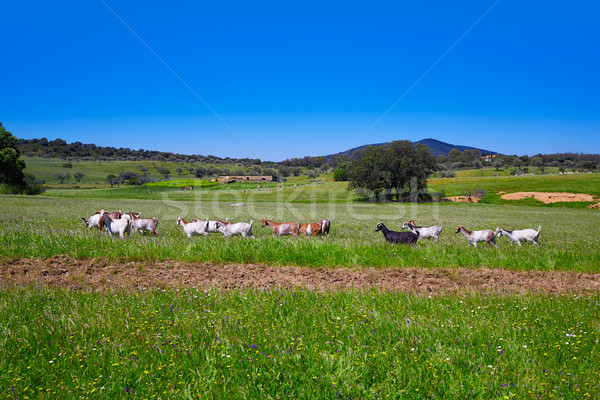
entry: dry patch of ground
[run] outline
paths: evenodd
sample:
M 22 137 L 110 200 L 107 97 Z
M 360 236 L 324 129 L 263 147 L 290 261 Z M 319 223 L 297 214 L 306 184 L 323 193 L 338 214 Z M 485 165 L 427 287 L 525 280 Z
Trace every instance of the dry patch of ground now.
M 600 203 L 594 203 L 596 204 L 592 204 L 588 206 L 588 208 L 593 209 L 600 209 Z
M 594 201 L 594 196 L 587 194 L 576 193 L 558 192 L 554 193 L 550 192 L 518 192 L 503 194 L 500 198 L 507 200 L 520 200 L 531 197 L 546 204 L 558 202 L 589 202 Z
M 178 288 L 189 287 L 228 289 L 237 288 L 301 288 L 321 291 L 351 289 L 378 289 L 411 293 L 437 294 L 458 293 L 521 294 L 528 293 L 563 293 L 600 292 L 600 274 L 588 274 L 561 272 L 529 272 L 494 269 L 484 269 L 446 268 L 442 269 L 392 268 L 323 268 L 277 267 L 246 264 L 216 265 L 208 263 L 159 262 L 153 263 L 118 262 L 102 259 L 77 260 L 64 256 L 56 256 L 48 259 L 38 260 L 28 259 L 0 260 L 0 288 L 16 287 L 41 286 L 101 291 L 114 289 L 133 290 L 150 287 Z
M 476 197 L 466 196 L 450 196 L 446 197 L 446 199 L 452 202 L 459 202 L 474 203 L 478 203 L 480 199 Z

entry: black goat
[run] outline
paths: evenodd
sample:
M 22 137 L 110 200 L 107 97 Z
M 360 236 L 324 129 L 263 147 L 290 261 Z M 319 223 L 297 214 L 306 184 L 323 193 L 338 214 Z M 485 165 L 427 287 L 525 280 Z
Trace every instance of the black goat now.
M 383 223 L 378 223 L 375 229 L 375 232 L 382 231 L 384 235 L 387 242 L 391 243 L 416 244 L 419 237 L 419 232 L 414 233 L 412 232 L 402 232 L 392 231 L 387 228 Z

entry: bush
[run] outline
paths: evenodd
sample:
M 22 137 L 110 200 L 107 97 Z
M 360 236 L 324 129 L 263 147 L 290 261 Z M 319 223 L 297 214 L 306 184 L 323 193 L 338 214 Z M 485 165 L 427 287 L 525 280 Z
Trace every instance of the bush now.
M 146 174 L 144 174 L 144 175 L 137 178 L 137 184 L 140 185 L 148 183 L 152 183 L 156 181 L 156 180 L 150 177 Z
M 347 173 L 345 169 L 338 166 L 335 171 L 334 170 L 333 177 L 334 181 L 339 182 L 348 180 L 347 175 Z
M 136 172 L 132 171 L 123 171 L 119 173 L 118 179 L 120 183 L 124 183 L 128 184 L 133 185 L 137 183 L 138 175 Z
M 439 176 L 442 178 L 453 178 L 456 176 L 455 171 L 451 170 L 441 170 L 443 171 L 439 171 Z
M 64 174 L 62 173 L 58 173 L 54 174 L 54 178 L 60 181 L 61 184 L 64 183 L 65 178 L 67 180 L 71 178 L 71 176 L 68 172 Z
M 78 171 L 79 172 L 77 172 L 72 176 L 75 178 L 76 182 L 80 182 L 80 181 L 85 175 L 82 173 Z
M 24 185 L 5 184 L 0 187 L 0 193 L 11 194 L 15 194 L 38 195 L 44 193 L 46 189 L 43 185 L 45 182 L 45 180 L 38 180 L 34 175 L 29 173 L 24 173 Z

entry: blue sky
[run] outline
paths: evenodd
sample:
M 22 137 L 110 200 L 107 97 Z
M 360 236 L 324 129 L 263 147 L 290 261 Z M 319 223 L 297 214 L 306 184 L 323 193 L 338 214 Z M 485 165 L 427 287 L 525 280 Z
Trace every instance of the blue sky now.
M 17 137 L 59 139 L 119 147 L 140 148 L 195 154 L 258 158 L 278 161 L 286 158 L 329 154 L 360 145 L 400 139 L 417 140 L 429 137 L 456 144 L 469 145 L 511 154 L 570 152 L 600 153 L 600 30 L 600 3 L 593 1 L 518 1 L 340 2 L 173 2 L 92 0 L 53 2 L 3 2 L 0 6 L 0 122 Z

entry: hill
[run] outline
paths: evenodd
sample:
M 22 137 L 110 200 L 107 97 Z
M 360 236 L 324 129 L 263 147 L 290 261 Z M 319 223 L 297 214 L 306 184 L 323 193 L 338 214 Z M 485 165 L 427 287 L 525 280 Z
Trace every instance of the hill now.
M 430 148 L 435 156 L 448 156 L 450 150 L 455 148 L 461 151 L 468 150 L 479 150 L 483 154 L 500 154 L 497 152 L 469 146 L 451 144 L 430 138 L 425 138 L 414 143 L 419 144 L 423 144 Z M 335 155 L 345 154 L 350 155 L 357 151 L 369 146 L 383 146 L 389 144 L 389 142 L 381 143 L 365 145 L 349 149 L 335 154 L 325 156 L 330 160 Z

